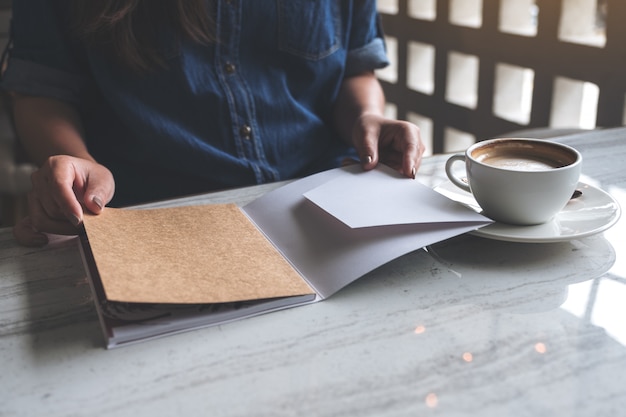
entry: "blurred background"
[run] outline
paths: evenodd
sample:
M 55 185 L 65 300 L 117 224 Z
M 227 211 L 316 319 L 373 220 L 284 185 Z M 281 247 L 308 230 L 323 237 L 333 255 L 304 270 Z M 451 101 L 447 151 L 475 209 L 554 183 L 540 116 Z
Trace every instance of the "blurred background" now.
M 393 64 L 378 73 L 389 101 L 388 114 L 396 118 L 413 121 L 420 126 L 430 154 L 463 150 L 476 141 L 514 131 L 548 127 L 555 133 L 575 129 L 590 129 L 623 125 L 626 119 L 624 108 L 626 88 L 626 49 L 623 42 L 626 38 L 626 3 L 622 0 L 378 0 L 378 8 L 382 15 L 388 52 Z

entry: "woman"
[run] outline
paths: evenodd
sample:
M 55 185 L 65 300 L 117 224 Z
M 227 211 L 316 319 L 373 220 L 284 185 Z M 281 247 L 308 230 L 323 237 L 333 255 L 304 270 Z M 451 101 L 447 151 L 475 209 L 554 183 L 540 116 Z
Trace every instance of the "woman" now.
M 416 125 L 383 117 L 384 96 L 373 71 L 387 64 L 375 0 L 97 0 L 16 0 L 13 5 L 12 44 L 2 86 L 14 96 L 14 116 L 18 135 L 29 155 L 40 167 L 33 177 L 33 189 L 29 196 L 29 215 L 13 229 L 18 242 L 27 245 L 44 245 L 47 241 L 46 233 L 75 234 L 85 210 L 98 214 L 107 204 L 120 206 L 219 189 L 294 178 L 337 166 L 354 152 L 366 170 L 381 161 L 390 164 L 409 177 L 414 177 L 424 149 Z

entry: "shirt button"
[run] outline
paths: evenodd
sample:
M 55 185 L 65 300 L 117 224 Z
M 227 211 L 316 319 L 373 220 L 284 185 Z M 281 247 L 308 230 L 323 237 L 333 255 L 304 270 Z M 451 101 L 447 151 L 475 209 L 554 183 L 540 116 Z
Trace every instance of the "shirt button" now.
M 224 67 L 226 72 L 226 73 L 231 74 L 235 72 L 236 68 L 234 64 L 230 63 L 226 63 Z
M 246 125 L 241 126 L 240 131 L 241 136 L 245 139 L 250 139 L 251 137 L 252 130 L 250 126 L 246 124 Z

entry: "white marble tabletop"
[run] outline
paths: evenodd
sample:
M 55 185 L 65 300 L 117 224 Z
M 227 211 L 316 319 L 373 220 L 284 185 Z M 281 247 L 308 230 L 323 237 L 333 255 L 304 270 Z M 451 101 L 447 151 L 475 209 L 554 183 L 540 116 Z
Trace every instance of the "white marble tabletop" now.
M 626 414 L 626 218 L 602 234 L 560 243 L 511 243 L 464 235 L 409 254 L 379 268 L 323 302 L 106 351 L 75 238 L 59 238 L 44 249 L 17 247 L 8 228 L 0 230 L 0 416 L 247 416 L 484 416 L 618 416 Z M 626 129 L 611 129 L 558 138 L 583 152 L 585 181 L 607 191 L 626 208 Z M 273 188 L 274 184 L 190 198 L 184 202 L 246 202 Z M 443 156 L 427 158 L 418 179 L 432 186 L 443 181 Z

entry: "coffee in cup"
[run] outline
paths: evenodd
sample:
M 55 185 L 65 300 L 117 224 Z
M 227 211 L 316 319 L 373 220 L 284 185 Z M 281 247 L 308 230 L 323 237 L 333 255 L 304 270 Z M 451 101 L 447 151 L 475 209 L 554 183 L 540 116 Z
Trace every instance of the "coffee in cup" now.
M 472 194 L 486 216 L 500 222 L 518 225 L 531 225 L 545 223 L 554 217 L 567 203 L 576 189 L 580 177 L 582 162 L 582 155 L 570 146 L 547 140 L 523 138 L 498 138 L 479 142 L 471 146 L 463 153 L 451 156 L 446 163 L 446 175 L 457 186 Z M 454 173 L 452 167 L 458 161 L 465 161 L 466 183 Z

